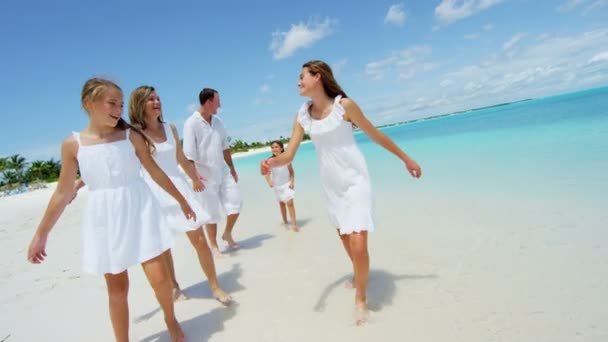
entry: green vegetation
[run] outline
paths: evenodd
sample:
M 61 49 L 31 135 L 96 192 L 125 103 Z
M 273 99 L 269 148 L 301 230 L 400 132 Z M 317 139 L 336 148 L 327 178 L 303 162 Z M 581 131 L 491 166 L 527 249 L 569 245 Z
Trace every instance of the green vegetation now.
M 61 167 L 61 163 L 55 159 L 45 160 L 36 160 L 30 163 L 26 161 L 26 158 L 18 154 L 7 157 L 0 157 L 0 190 L 12 189 L 19 187 L 23 184 L 41 182 L 52 182 L 58 179 Z
M 254 149 L 272 145 L 271 144 L 271 141 L 263 142 L 256 142 L 248 143 L 239 139 L 233 141 L 229 137 L 230 145 L 230 149 L 232 153 L 241 152 L 246 152 L 250 149 Z M 287 143 L 290 139 L 286 137 L 280 136 L 278 140 L 282 141 L 283 143 Z M 305 134 L 303 140 L 310 140 L 310 136 L 307 134 Z

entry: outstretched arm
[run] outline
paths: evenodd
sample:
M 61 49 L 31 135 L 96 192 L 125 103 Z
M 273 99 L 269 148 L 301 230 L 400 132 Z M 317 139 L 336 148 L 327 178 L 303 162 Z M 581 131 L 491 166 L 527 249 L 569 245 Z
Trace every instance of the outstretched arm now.
M 297 151 L 304 136 L 304 130 L 297 120 L 297 116 L 295 117 L 291 136 L 287 147 L 285 152 L 280 154 L 277 156 L 262 161 L 261 166 L 261 173 L 265 175 L 269 172 L 271 168 L 284 165 L 291 163 L 294 158 Z
M 346 98 L 341 100 L 341 104 L 344 106 L 346 113 L 346 119 L 354 123 L 374 141 L 390 152 L 395 155 L 404 162 L 408 170 L 413 177 L 418 178 L 421 176 L 421 167 L 402 150 L 388 137 L 374 126 L 365 116 L 357 104 L 353 100 Z
M 48 235 L 54 226 L 66 207 L 73 197 L 74 191 L 74 182 L 77 175 L 78 165 L 76 157 L 78 149 L 78 142 L 72 137 L 68 137 L 63 143 L 61 149 L 61 157 L 62 163 L 57 186 L 49 202 L 48 206 L 29 246 L 27 258 L 31 263 L 40 263 L 45 259 L 46 255 L 45 247 Z
M 145 170 L 149 173 L 152 179 L 162 188 L 173 197 L 174 197 L 179 204 L 187 219 L 191 219 L 196 220 L 196 216 L 183 196 L 177 189 L 170 179 L 152 158 L 149 147 L 146 143 L 142 135 L 133 129 L 130 135 L 130 139 L 135 149 L 136 154 Z

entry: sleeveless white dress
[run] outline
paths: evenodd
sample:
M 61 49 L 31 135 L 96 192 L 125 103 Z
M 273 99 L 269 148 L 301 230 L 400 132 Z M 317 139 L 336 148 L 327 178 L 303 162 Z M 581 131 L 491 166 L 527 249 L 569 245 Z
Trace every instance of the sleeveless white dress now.
M 284 203 L 290 200 L 294 199 L 295 191 L 289 187 L 290 181 L 288 165 L 281 166 L 272 168 L 271 173 L 271 180 L 276 198 L 278 202 L 282 202 Z
M 126 139 L 114 142 L 88 145 L 81 144 L 80 134 L 75 132 L 73 134 L 79 145 L 77 158 L 81 176 L 88 188 L 88 202 L 84 213 L 82 229 L 83 255 L 83 270 L 88 273 L 101 275 L 107 273 L 118 274 L 130 267 L 152 259 L 173 246 L 173 237 L 162 214 L 158 203 L 140 174 L 141 164 L 135 154 L 135 150 L 129 138 L 130 130 L 126 130 Z
M 334 101 L 333 109 L 327 117 L 319 120 L 314 119 L 310 116 L 309 109 L 312 102 L 309 101 L 302 105 L 297 115 L 297 120 L 306 133 L 310 134 L 313 143 L 319 160 L 321 180 L 328 209 L 328 213 L 331 224 L 340 230 L 340 234 L 347 234 L 363 231 L 374 231 L 374 226 L 372 208 L 372 196 L 370 180 L 366 162 L 354 139 L 352 123 L 345 121 L 343 117 L 345 110 L 340 103 L 341 96 L 337 96 Z
M 173 134 L 167 134 L 165 129 L 167 140 L 161 143 L 155 143 L 155 150 L 153 154 L 154 159 L 158 165 L 167 175 L 181 194 L 182 194 L 196 215 L 196 220 L 188 220 L 183 213 L 179 204 L 175 199 L 155 182 L 146 170 L 142 168 L 143 175 L 146 182 L 159 202 L 170 228 L 176 233 L 191 231 L 196 229 L 210 220 L 210 216 L 202 207 L 190 184 L 185 178 L 178 168 L 176 156 L 176 147 L 173 142 Z

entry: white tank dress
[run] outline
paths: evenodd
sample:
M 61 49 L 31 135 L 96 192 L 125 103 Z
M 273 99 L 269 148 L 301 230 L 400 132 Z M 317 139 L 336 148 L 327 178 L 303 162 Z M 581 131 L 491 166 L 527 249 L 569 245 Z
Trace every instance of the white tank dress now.
M 82 245 L 83 271 L 100 275 L 108 273 L 116 274 L 159 255 L 173 246 L 173 237 L 162 214 L 158 203 L 140 174 L 141 164 L 135 154 L 135 150 L 129 138 L 130 129 L 125 132 L 126 139 L 114 142 L 88 145 L 81 144 L 80 134 L 75 132 L 73 134 L 79 145 L 77 158 L 81 176 L 88 188 L 88 202 L 83 214 L 82 237 Z
M 156 198 L 160 204 L 169 226 L 174 233 L 181 233 L 194 230 L 211 220 L 209 214 L 203 209 L 194 192 L 192 187 L 179 170 L 176 157 L 176 147 L 174 143 L 173 134 L 168 134 L 165 128 L 166 141 L 161 143 L 155 143 L 155 150 L 153 154 L 154 159 L 158 165 L 167 175 L 181 194 L 182 194 L 196 215 L 196 220 L 188 220 L 183 213 L 179 204 L 175 199 L 155 182 L 146 170 L 142 168 L 144 178 Z
M 328 214 L 331 224 L 340 230 L 340 234 L 347 234 L 364 231 L 374 231 L 374 226 L 372 208 L 372 196 L 370 180 L 366 162 L 354 139 L 352 123 L 344 121 L 345 108 L 340 104 L 341 96 L 337 96 L 334 101 L 333 109 L 327 117 L 319 120 L 314 119 L 310 116 L 309 109 L 312 102 L 309 101 L 302 105 L 297 115 L 297 120 L 306 133 L 310 135 L 316 151 L 319 162 L 322 186 L 327 204 Z
M 295 191 L 289 187 L 290 183 L 289 171 L 287 165 L 281 166 L 272 168 L 271 173 L 271 179 L 275 196 L 278 202 L 282 202 L 284 203 L 290 200 L 294 199 Z

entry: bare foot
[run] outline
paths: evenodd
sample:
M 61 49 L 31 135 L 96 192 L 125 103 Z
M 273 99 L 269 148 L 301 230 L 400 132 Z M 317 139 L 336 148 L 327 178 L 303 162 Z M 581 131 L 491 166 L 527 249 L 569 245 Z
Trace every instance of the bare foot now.
M 170 337 L 171 342 L 185 342 L 185 336 L 182 330 L 180 325 L 175 318 L 174 318 L 170 320 L 166 320 L 165 319 L 168 330 Z
M 172 290 L 172 297 L 174 302 L 176 302 L 183 299 L 184 300 L 188 299 L 179 287 L 174 287 Z
M 214 258 L 224 258 L 225 256 L 219 249 L 217 246 L 215 247 L 210 247 L 210 249 L 212 253 Z
M 344 282 L 344 287 L 347 289 L 354 289 L 355 287 L 354 283 L 354 279 L 351 279 Z
M 300 231 L 297 225 L 293 225 L 292 228 L 292 229 L 294 232 L 298 232 Z
M 362 326 L 369 322 L 369 311 L 366 303 L 357 303 L 355 309 L 355 325 L 358 326 Z
M 239 246 L 233 239 L 231 235 L 223 234 L 222 236 L 222 240 L 223 240 L 227 243 L 229 248 L 234 249 L 238 248 Z
M 213 297 L 222 304 L 226 306 L 230 305 L 232 302 L 232 297 L 221 289 L 222 288 L 217 288 L 213 290 L 212 289 Z

